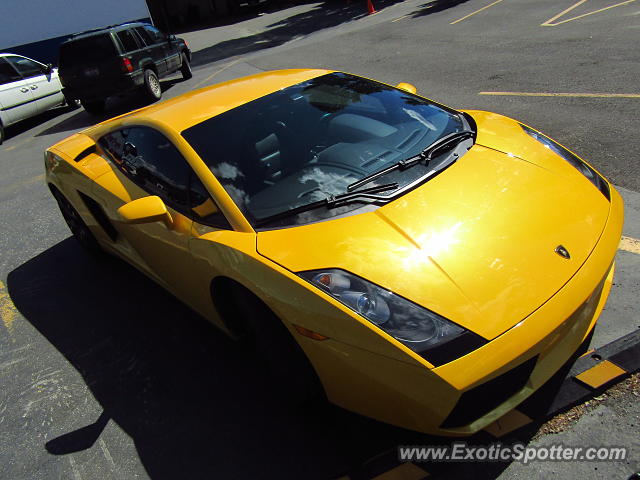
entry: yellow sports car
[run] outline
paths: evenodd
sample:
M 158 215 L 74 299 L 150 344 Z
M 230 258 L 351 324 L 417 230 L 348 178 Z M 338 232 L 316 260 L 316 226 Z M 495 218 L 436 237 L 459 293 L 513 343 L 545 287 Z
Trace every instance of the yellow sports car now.
M 398 426 L 435 434 L 458 436 L 474 433 L 515 407 L 558 371 L 590 334 L 609 294 L 623 221 L 623 201 L 612 185 L 582 159 L 533 128 L 501 115 L 478 111 L 457 111 L 416 95 L 413 85 L 402 83 L 395 87 L 349 74 L 323 70 L 289 70 L 268 72 L 198 90 L 93 126 L 52 146 L 45 153 L 46 180 L 75 238 L 89 250 L 102 250 L 124 258 L 226 332 L 257 346 L 257 367 L 269 370 L 275 390 L 287 399 L 303 400 L 320 385 L 329 400 L 339 406 Z

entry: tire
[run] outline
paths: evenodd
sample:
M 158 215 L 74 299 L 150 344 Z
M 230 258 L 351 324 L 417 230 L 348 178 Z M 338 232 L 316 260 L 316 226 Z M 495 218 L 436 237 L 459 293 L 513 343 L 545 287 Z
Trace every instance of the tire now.
M 106 100 L 104 99 L 97 100 L 93 100 L 89 101 L 85 100 L 81 100 L 80 102 L 84 109 L 90 114 L 94 115 L 98 115 L 104 112 L 105 108 Z
M 186 80 L 191 79 L 193 76 L 189 61 L 186 54 L 183 52 L 181 55 L 182 61 L 182 65 L 180 69 L 183 79 Z
M 162 95 L 162 91 L 160 83 L 158 77 L 154 71 L 150 69 L 146 69 L 144 72 L 144 83 L 143 88 L 146 96 L 149 100 L 153 102 L 159 100 Z
M 278 400 L 293 407 L 301 406 L 321 398 L 324 391 L 314 369 L 302 349 L 282 322 L 269 307 L 253 294 L 241 287 L 231 288 L 230 295 L 237 329 L 241 336 L 241 340 L 256 354 L 259 360 L 257 364 L 266 370 L 265 374 L 269 381 L 270 389 Z
M 53 194 L 57 202 L 63 217 L 74 237 L 84 249 L 93 254 L 101 253 L 102 251 L 98 243 L 93 234 L 71 203 L 59 191 L 55 190 Z
M 69 110 L 74 110 L 80 107 L 80 101 L 77 99 L 73 99 L 64 95 L 65 103 L 65 104 Z

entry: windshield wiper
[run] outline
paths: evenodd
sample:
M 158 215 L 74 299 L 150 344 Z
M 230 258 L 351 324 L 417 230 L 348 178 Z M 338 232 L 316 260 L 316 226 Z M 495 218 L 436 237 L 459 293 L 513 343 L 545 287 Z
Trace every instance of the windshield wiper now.
M 465 139 L 474 136 L 475 132 L 468 130 L 462 130 L 442 137 L 435 141 L 424 149 L 416 156 L 400 161 L 361 179 L 351 184 L 347 187 L 347 191 L 350 192 L 378 178 L 396 170 L 402 170 L 410 167 L 423 161 L 427 164 L 431 161 L 433 154 L 442 148 L 447 147 L 454 143 L 458 144 Z
M 384 200 L 385 198 L 374 194 L 398 188 L 399 184 L 395 182 L 382 185 L 378 185 L 368 188 L 330 196 L 318 201 L 292 208 L 268 217 L 256 220 L 257 227 L 268 223 L 307 211 L 323 207 L 329 208 L 333 208 L 342 204 L 349 203 L 350 201 L 363 199 L 372 200 Z

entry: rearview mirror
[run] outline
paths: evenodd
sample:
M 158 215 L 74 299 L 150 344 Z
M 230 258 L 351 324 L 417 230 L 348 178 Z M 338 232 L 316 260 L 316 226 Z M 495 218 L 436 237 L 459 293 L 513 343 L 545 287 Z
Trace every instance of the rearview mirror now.
M 117 210 L 124 223 L 129 224 L 142 224 L 160 221 L 164 222 L 168 228 L 172 228 L 173 222 L 171 215 L 168 211 L 166 206 L 160 197 L 156 196 L 148 196 L 128 202 Z
M 415 86 L 409 83 L 402 82 L 398 84 L 397 83 L 396 88 L 406 91 L 412 94 L 416 94 L 417 90 Z

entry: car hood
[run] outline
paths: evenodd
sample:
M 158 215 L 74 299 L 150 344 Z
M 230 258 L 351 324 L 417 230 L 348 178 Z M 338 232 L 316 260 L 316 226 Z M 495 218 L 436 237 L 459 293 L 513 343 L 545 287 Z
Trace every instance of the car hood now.
M 416 189 L 374 211 L 307 225 L 258 233 L 258 252 L 294 272 L 326 268 L 341 268 L 377 284 L 435 312 L 488 339 L 492 339 L 521 321 L 559 290 L 581 266 L 595 246 L 604 228 L 609 213 L 609 202 L 594 186 L 566 162 L 525 134 L 515 121 L 493 114 L 471 111 L 478 125 L 477 143 L 463 157 L 444 172 Z M 563 245 L 571 255 L 567 260 L 554 251 Z M 503 139 L 509 134 L 515 139 Z

